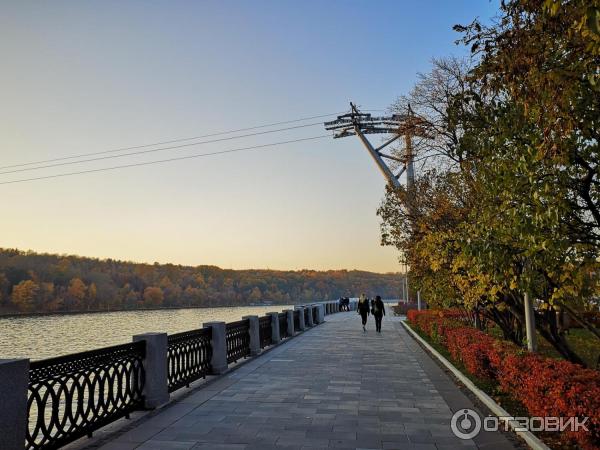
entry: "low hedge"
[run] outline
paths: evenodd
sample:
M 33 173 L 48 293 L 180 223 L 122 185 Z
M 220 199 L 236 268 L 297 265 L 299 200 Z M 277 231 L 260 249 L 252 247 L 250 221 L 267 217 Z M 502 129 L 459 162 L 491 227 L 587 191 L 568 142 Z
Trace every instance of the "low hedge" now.
M 468 372 L 477 377 L 495 382 L 501 390 L 523 404 L 530 416 L 553 417 L 589 417 L 586 425 L 589 431 L 573 432 L 565 430 L 564 435 L 568 440 L 572 440 L 585 449 L 600 449 L 600 372 L 567 361 L 548 358 L 528 353 L 512 343 L 495 338 L 468 325 L 466 317 L 459 311 L 451 310 L 438 311 L 432 310 L 420 311 L 410 310 L 407 317 L 412 326 L 418 329 L 448 350 L 454 360 L 462 363 Z

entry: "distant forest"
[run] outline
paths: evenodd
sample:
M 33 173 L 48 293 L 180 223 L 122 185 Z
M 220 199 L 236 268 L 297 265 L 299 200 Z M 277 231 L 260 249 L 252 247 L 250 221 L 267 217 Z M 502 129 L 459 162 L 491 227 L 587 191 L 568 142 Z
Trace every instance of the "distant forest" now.
M 335 270 L 325 271 L 225 270 L 215 266 L 185 266 L 170 264 L 148 264 L 74 256 L 43 254 L 13 249 L 0 249 L 0 314 L 43 312 L 60 312 L 194 306 L 229 306 L 267 303 L 290 304 L 335 299 L 341 296 L 357 296 L 363 292 L 369 295 L 380 295 L 384 298 L 397 298 L 400 290 L 401 278 L 400 274 L 382 274 L 360 271 Z

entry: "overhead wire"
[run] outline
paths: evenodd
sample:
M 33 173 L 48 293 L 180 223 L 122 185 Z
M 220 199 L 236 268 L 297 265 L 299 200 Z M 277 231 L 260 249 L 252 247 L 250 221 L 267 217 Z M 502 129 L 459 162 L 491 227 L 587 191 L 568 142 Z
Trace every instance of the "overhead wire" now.
M 115 153 L 124 151 L 157 146 L 174 143 L 223 135 L 230 134 L 275 126 L 282 125 L 320 118 L 329 117 L 333 115 L 343 114 L 344 112 L 340 112 L 317 115 L 301 118 L 242 128 L 206 134 L 193 137 L 181 138 L 140 145 L 124 147 L 108 150 L 84 153 L 79 154 L 29 162 L 0 166 L 0 169 L 4 169 L 49 163 L 57 161 L 61 161 L 86 157 L 104 154 Z
M 143 150 L 116 155 L 100 156 L 94 158 L 82 159 L 75 161 L 61 162 L 33 167 L 21 168 L 4 171 L 0 171 L 0 175 L 30 171 L 61 166 L 85 163 L 103 160 L 119 158 L 157 152 L 177 149 L 218 142 L 268 134 L 296 129 L 311 127 L 318 125 L 322 125 L 322 122 L 294 126 L 252 133 L 209 140 L 189 143 L 172 146 L 155 148 L 156 149 Z
M 276 146 L 308 141 L 331 137 L 330 133 L 316 136 L 264 144 L 206 153 L 164 159 L 107 167 L 50 175 L 14 180 L 0 182 L 0 185 L 13 184 L 55 178 L 113 170 L 134 167 L 160 164 L 169 162 L 193 159 L 230 153 L 254 150 L 262 149 Z

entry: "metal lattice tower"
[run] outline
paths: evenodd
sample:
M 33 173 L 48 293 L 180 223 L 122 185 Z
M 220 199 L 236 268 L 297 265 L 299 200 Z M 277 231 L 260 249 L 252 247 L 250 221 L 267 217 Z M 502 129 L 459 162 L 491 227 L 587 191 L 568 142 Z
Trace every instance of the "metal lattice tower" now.
M 427 121 L 414 115 L 409 105 L 407 114 L 397 114 L 387 117 L 374 117 L 369 113 L 361 113 L 351 101 L 351 112 L 343 115 L 338 116 L 336 120 L 324 123 L 325 129 L 334 132 L 333 138 L 339 138 L 356 135 L 367 149 L 384 176 L 391 185 L 396 188 L 400 187 L 399 177 L 406 171 L 407 175 L 407 191 L 412 191 L 414 184 L 414 156 L 412 142 L 412 136 L 427 137 L 429 125 Z M 388 153 L 383 153 L 382 150 L 401 137 L 405 137 L 405 153 L 400 157 L 394 156 Z M 392 136 L 382 144 L 375 148 L 366 137 L 365 134 L 391 134 Z M 402 165 L 395 175 L 392 167 L 387 164 L 386 159 Z

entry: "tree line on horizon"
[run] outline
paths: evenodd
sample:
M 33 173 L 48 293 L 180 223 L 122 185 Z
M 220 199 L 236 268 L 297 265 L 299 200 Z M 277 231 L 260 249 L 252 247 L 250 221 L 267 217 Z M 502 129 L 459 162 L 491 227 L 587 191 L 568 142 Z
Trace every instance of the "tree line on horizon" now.
M 170 264 L 148 264 L 65 255 L 44 254 L 14 249 L 0 249 L 0 314 L 21 313 L 67 312 L 169 307 L 190 307 L 239 306 L 264 303 L 291 304 L 336 299 L 343 296 L 357 296 L 363 292 L 388 298 L 397 298 L 402 280 L 400 274 L 383 274 L 354 270 L 340 270 L 320 271 L 230 270 L 208 265 L 194 267 Z

